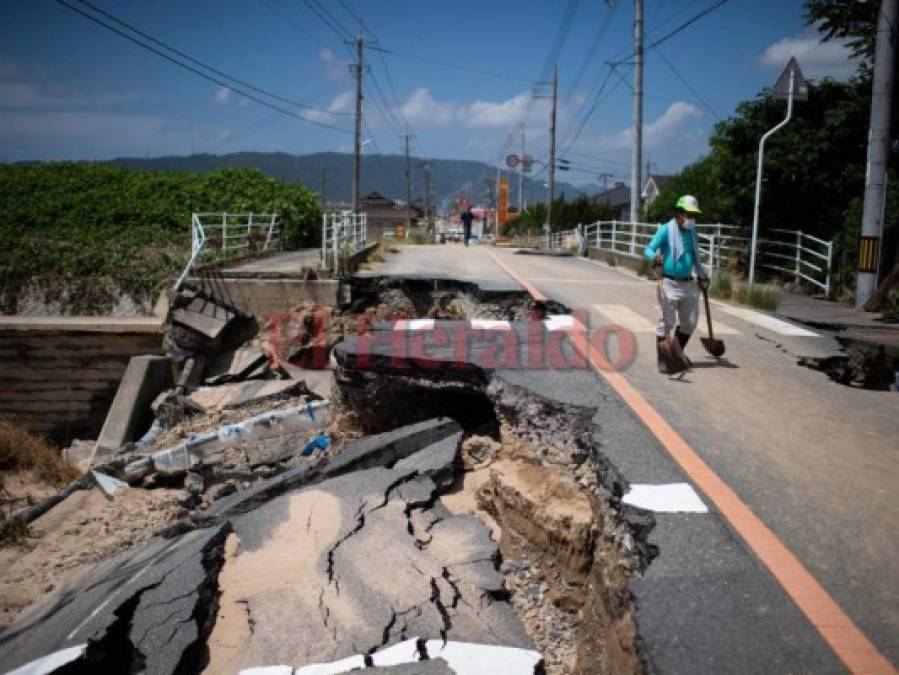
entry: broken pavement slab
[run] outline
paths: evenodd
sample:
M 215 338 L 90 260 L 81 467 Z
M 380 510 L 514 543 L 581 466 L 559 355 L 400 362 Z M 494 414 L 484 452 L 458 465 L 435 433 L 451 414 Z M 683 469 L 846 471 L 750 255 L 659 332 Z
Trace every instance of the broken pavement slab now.
M 189 394 L 189 399 L 209 412 L 216 412 L 279 398 L 286 399 L 307 390 L 304 381 L 292 380 L 250 380 L 243 382 L 202 387 Z
M 235 350 L 225 351 L 217 355 L 207 367 L 204 381 L 206 385 L 220 385 L 231 381 L 247 379 L 260 373 L 269 360 L 259 345 L 255 341 L 244 345 Z
M 53 653 L 86 644 L 83 655 L 73 649 L 74 665 L 97 672 L 128 672 L 139 669 L 152 673 L 168 673 L 180 670 L 195 671 L 200 664 L 200 651 L 206 631 L 228 526 L 225 524 L 191 531 L 175 539 L 157 539 L 141 549 L 123 554 L 104 563 L 0 634 L 0 671 L 6 672 Z
M 400 470 L 377 467 L 346 474 L 275 498 L 256 509 L 231 519 L 235 529 L 227 547 L 226 562 L 220 577 L 221 603 L 217 624 L 210 637 L 210 671 L 216 671 L 216 663 L 246 668 L 263 663 L 293 664 L 324 663 L 355 653 L 368 654 L 409 635 L 486 642 L 531 649 L 533 645 L 508 602 L 496 594 L 496 578 L 480 568 L 495 570 L 497 547 L 480 521 L 468 516 L 452 516 L 436 502 L 438 486 L 412 469 Z M 426 533 L 415 533 L 408 514 L 415 509 L 437 509 L 445 516 Z M 402 489 L 420 478 L 409 502 Z M 279 625 L 278 632 L 258 630 L 263 625 Z M 283 635 L 303 635 L 303 640 L 284 640 Z

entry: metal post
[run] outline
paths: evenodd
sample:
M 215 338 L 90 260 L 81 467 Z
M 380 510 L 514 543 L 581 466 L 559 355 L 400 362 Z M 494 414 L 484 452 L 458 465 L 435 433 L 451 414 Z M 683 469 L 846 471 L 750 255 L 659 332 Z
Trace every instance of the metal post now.
M 328 214 L 323 212 L 322 231 L 322 270 L 328 270 L 327 257 L 327 224 Z
M 355 66 L 356 84 L 355 134 L 354 139 L 354 169 L 352 195 L 353 211 L 358 213 L 360 197 L 361 142 L 362 126 L 362 111 L 363 89 L 362 85 L 363 69 L 363 39 L 360 34 L 356 41 L 357 62 Z
M 802 233 L 800 229 L 797 233 L 795 261 L 795 268 L 794 272 L 795 278 L 795 283 L 799 286 L 800 281 L 802 240 Z
M 227 256 L 228 241 L 227 238 L 227 212 L 223 212 L 221 227 L 222 231 L 222 256 L 225 257 Z
M 612 228 L 611 245 L 611 250 L 614 251 L 616 250 L 617 228 L 617 223 L 613 220 Z
M 894 30 L 897 20 L 897 0 L 882 0 L 878 16 L 867 155 L 867 162 L 859 255 L 859 265 L 856 283 L 856 307 L 862 308 L 877 288 L 886 193 L 887 169 L 891 149 L 890 128 L 893 90 L 895 37 Z
M 518 212 L 520 218 L 523 211 L 523 182 L 525 146 L 525 136 L 524 125 L 522 125 L 521 132 L 521 161 L 518 168 L 519 179 L 518 200 Z
M 643 63 L 643 0 L 634 0 L 635 16 L 634 25 L 634 137 L 631 176 L 632 183 L 631 189 L 630 221 L 639 222 L 641 217 L 640 200 L 641 189 L 642 135 Z
M 556 121 L 557 99 L 557 82 L 558 78 L 556 65 L 553 66 L 551 127 L 550 131 L 551 139 L 549 177 L 549 201 L 547 218 L 550 231 L 552 227 L 552 213 L 554 197 L 555 164 L 556 146 Z
M 827 257 L 825 275 L 825 299 L 829 299 L 831 293 L 830 284 L 830 280 L 832 260 L 832 248 L 833 244 L 830 240 L 827 244 L 828 251 L 827 252 Z
M 631 229 L 631 239 L 629 252 L 632 256 L 636 254 L 636 241 L 637 227 L 637 223 L 633 223 Z
M 786 118 L 780 123 L 764 134 L 760 142 L 757 171 L 753 223 L 751 241 L 750 260 L 748 282 L 748 290 L 751 291 L 753 287 L 756 255 L 759 215 L 762 181 L 762 175 L 764 148 L 766 140 L 789 122 L 792 114 L 794 82 L 795 71 L 791 68 L 790 73 L 788 102 Z
M 410 135 L 407 130 L 405 137 L 405 172 L 407 192 L 406 215 L 406 232 L 408 233 L 411 228 L 411 182 L 410 159 L 410 149 L 409 147 Z

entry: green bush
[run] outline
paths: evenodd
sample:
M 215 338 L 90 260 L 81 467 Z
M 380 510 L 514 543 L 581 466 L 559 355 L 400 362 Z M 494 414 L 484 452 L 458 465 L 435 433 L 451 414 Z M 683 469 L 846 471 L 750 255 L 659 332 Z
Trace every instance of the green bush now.
M 315 194 L 301 186 L 290 186 L 250 169 L 221 169 L 206 175 L 179 172 L 145 173 L 99 164 L 52 163 L 35 165 L 0 165 L 0 208 L 4 214 L 0 227 L 6 245 L 0 253 L 0 309 L 6 313 L 14 312 L 22 292 L 35 284 L 45 297 L 59 300 L 67 313 L 105 313 L 111 308 L 122 291 L 140 304 L 151 300 L 184 266 L 190 254 L 190 221 L 192 212 L 278 212 L 282 218 L 284 247 L 317 246 L 320 241 L 321 210 Z
M 779 301 L 779 295 L 774 289 L 762 286 L 754 286 L 750 292 L 745 284 L 735 287 L 732 299 L 737 302 L 767 311 L 776 311 Z
M 712 275 L 709 291 L 711 296 L 724 299 L 731 299 L 733 292 L 733 278 L 728 272 L 720 271 Z

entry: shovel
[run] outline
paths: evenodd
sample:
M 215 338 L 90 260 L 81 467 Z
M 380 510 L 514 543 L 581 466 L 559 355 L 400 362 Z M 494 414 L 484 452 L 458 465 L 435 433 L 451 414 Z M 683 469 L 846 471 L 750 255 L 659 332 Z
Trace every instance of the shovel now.
M 700 341 L 708 353 L 717 358 L 723 356 L 725 352 L 725 345 L 722 340 L 714 338 L 713 329 L 710 313 L 710 306 L 708 292 L 708 288 L 702 288 L 709 337 L 700 337 Z
M 665 331 L 665 338 L 657 341 L 657 349 L 659 357 L 666 368 L 667 374 L 672 375 L 688 370 L 689 364 L 684 356 L 682 349 L 678 340 L 667 323 L 662 276 L 658 266 L 654 267 L 657 279 L 657 294 L 663 318 Z

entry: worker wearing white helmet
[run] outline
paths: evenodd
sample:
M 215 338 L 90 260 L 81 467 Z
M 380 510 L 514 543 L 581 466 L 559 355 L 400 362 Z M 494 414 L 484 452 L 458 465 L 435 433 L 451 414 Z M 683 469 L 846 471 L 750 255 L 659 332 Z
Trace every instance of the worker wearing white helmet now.
M 691 195 L 683 195 L 676 203 L 674 217 L 659 228 L 644 252 L 644 257 L 656 266 L 661 266 L 664 278 L 662 282 L 661 306 L 662 315 L 656 331 L 658 341 L 666 339 L 668 327 L 676 326 L 675 334 L 683 350 L 697 324 L 699 315 L 698 288 L 694 281 L 694 270 L 700 287 L 708 289 L 709 279 L 700 259 L 697 233 L 694 228 L 696 215 L 701 213 L 697 199 Z M 659 364 L 660 371 L 665 371 L 661 358 Z

